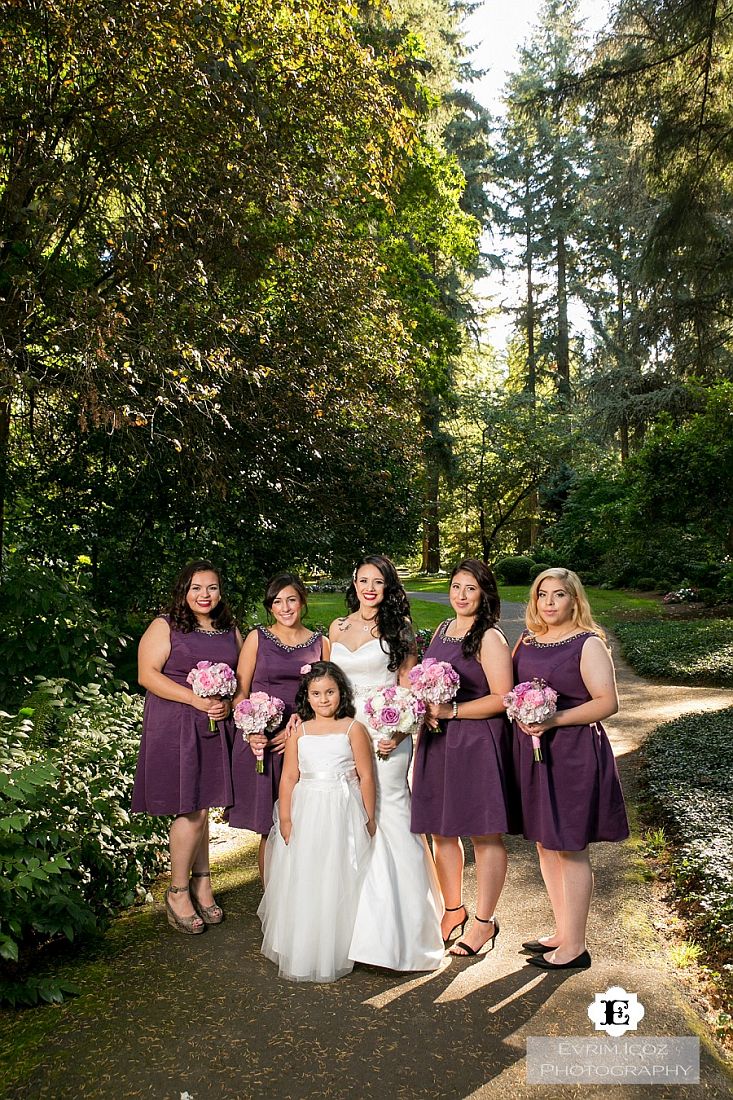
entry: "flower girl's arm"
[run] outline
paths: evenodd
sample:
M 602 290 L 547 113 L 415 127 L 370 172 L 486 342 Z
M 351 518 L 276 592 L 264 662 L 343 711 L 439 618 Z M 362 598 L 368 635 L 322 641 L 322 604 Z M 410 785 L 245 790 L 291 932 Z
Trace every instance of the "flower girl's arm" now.
M 286 845 L 289 841 L 292 828 L 291 814 L 292 792 L 299 778 L 298 753 L 297 744 L 300 736 L 296 734 L 286 741 L 283 769 L 279 789 L 279 811 L 280 831 Z
M 360 722 L 356 722 L 352 725 L 349 735 L 360 785 L 362 799 L 368 818 L 367 829 L 370 835 L 374 836 L 375 830 L 376 786 L 374 772 L 374 754 L 372 750 L 371 741 L 365 727 Z

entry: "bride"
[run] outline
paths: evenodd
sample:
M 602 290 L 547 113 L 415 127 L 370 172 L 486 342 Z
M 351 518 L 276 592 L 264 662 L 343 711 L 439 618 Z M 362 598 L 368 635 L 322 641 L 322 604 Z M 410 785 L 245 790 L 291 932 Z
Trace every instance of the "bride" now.
M 401 735 L 385 740 L 366 722 L 364 699 L 370 692 L 405 679 L 416 659 L 407 598 L 391 560 L 383 555 L 367 555 L 358 563 L 345 598 L 352 614 L 334 621 L 330 629 L 331 657 L 353 684 L 357 719 L 367 726 L 375 749 L 388 758 L 375 760 L 377 787 L 376 832 L 371 860 L 362 891 L 349 956 L 354 961 L 401 971 L 422 971 L 438 968 L 445 952 L 440 927 L 443 905 L 434 865 L 424 837 L 410 833 L 410 794 L 406 777 L 412 754 L 412 736 Z

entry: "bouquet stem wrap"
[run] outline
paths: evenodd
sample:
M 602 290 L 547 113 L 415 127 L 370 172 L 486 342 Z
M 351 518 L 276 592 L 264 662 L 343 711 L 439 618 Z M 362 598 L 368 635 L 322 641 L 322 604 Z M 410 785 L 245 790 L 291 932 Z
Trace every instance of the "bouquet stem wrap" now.
M 285 708 L 283 700 L 263 692 L 252 692 L 248 698 L 241 701 L 237 705 L 234 711 L 234 721 L 237 728 L 241 730 L 244 738 L 248 742 L 251 734 L 263 734 L 274 732 L 280 725 Z M 257 774 L 264 774 L 264 748 L 255 751 Z

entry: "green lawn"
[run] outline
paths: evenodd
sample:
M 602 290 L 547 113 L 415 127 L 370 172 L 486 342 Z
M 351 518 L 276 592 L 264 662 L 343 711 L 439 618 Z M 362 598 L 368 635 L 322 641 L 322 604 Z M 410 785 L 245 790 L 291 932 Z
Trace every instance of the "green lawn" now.
M 327 627 L 335 618 L 343 616 L 347 611 L 342 594 L 310 594 L 308 600 L 308 613 L 304 621 L 310 627 Z M 448 606 L 417 599 L 412 599 L 411 604 L 414 626 L 419 629 L 433 629 L 452 613 Z M 266 622 L 264 615 L 259 621 Z

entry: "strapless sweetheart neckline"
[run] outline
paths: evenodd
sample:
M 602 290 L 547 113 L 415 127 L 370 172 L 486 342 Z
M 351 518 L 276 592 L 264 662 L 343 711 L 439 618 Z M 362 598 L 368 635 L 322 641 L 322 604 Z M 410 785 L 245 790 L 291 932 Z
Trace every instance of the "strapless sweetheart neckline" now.
M 377 637 L 371 639 L 365 643 L 364 643 L 355 649 L 351 649 L 342 642 L 337 640 L 332 643 L 332 647 L 338 645 L 339 645 L 350 653 L 354 655 L 374 642 L 380 642 L 381 638 Z

